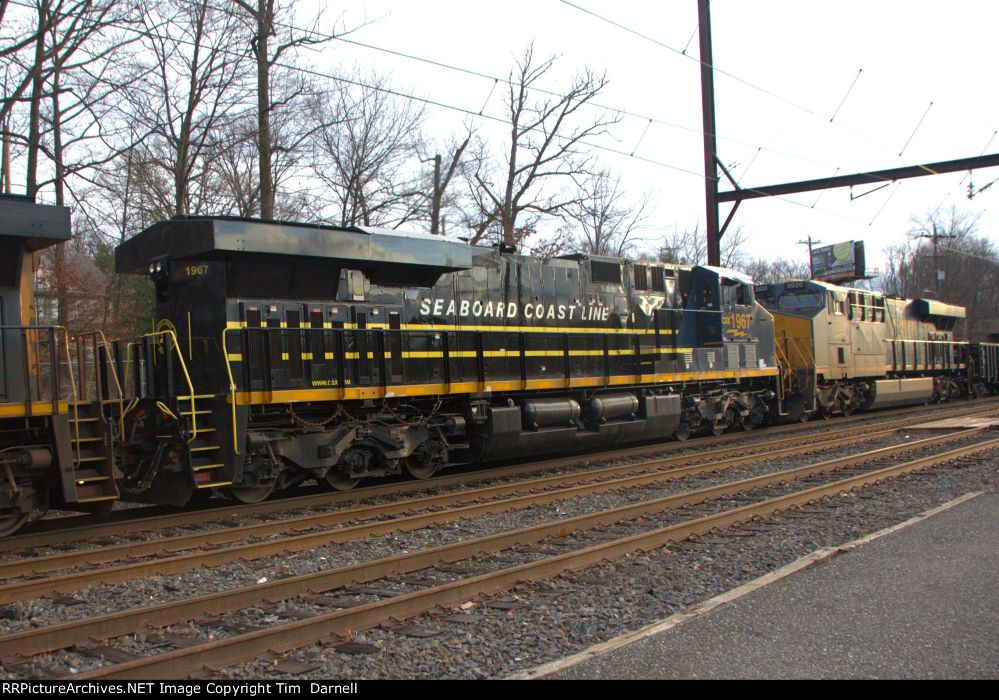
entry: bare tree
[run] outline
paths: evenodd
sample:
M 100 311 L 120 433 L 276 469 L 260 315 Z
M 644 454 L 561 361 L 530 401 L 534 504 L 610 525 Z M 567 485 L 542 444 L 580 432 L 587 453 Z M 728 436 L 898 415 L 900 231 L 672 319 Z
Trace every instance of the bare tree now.
M 3 92 L 0 96 L 0 127 L 3 139 L 2 174 L 5 191 L 11 192 L 11 161 L 17 135 L 13 128 L 14 110 L 24 99 L 25 94 L 35 81 L 36 72 L 40 77 L 44 60 L 44 36 L 49 15 L 48 7 L 36 7 L 34 13 L 20 12 L 9 12 L 11 0 L 0 0 L 0 56 L 3 60 Z M 33 49 L 34 64 L 25 55 Z M 37 55 L 40 49 L 43 53 L 41 57 Z
M 294 150 L 305 138 L 294 139 L 294 143 L 283 143 L 280 137 L 282 133 L 272 129 L 272 119 L 278 110 L 293 111 L 291 106 L 314 93 L 308 82 L 280 61 L 292 59 L 299 48 L 323 43 L 333 38 L 322 34 L 317 30 L 319 18 L 315 18 L 309 27 L 300 29 L 294 26 L 293 0 L 283 3 L 278 0 L 231 0 L 249 26 L 252 38 L 251 43 L 256 69 L 257 124 L 256 129 L 256 141 L 258 156 L 259 194 L 260 216 L 265 219 L 273 219 L 275 215 L 275 200 L 278 183 L 275 177 L 273 159 L 275 150 Z M 278 90 L 276 95 L 272 89 L 272 77 L 277 77 Z M 285 129 L 283 135 L 291 137 L 290 130 Z
M 955 208 L 945 212 L 936 212 L 914 220 L 908 241 L 888 247 L 885 252 L 887 263 L 880 280 L 880 286 L 885 293 L 911 298 L 937 298 L 937 271 L 943 271 L 943 279 L 939 280 L 939 300 L 965 307 L 967 315 L 966 338 L 983 340 L 991 333 L 999 332 L 999 251 L 990 237 L 978 233 L 978 217 Z M 924 236 L 935 230 L 940 236 L 935 260 L 932 241 Z M 958 332 L 966 331 L 958 326 Z
M 128 94 L 132 102 L 130 117 L 152 136 L 144 143 L 142 157 L 135 161 L 166 171 L 173 185 L 173 211 L 178 214 L 200 211 L 200 198 L 211 200 L 210 192 L 200 190 L 208 178 L 210 158 L 219 152 L 224 126 L 239 118 L 246 95 L 246 39 L 236 18 L 215 8 L 210 0 L 164 0 L 157 5 L 148 7 L 144 20 L 147 28 L 145 47 L 152 55 L 150 70 Z
M 751 277 L 756 283 L 763 284 L 775 283 L 787 280 L 801 280 L 810 278 L 810 268 L 807 261 L 793 260 L 779 257 L 775 259 L 757 258 L 751 259 L 742 266 L 741 270 Z
M 143 159 L 144 147 L 135 146 L 126 150 L 115 159 L 114 167 L 101 168 L 87 186 L 79 193 L 74 218 L 76 239 L 83 242 L 97 269 L 103 274 L 104 286 L 100 310 L 91 319 L 110 337 L 130 337 L 148 328 L 155 309 L 151 284 L 146 276 L 118 275 L 114 266 L 114 247 L 159 219 L 169 215 L 172 207 L 172 186 L 162 171 L 148 165 Z M 157 205 L 150 205 L 150 194 L 158 191 Z
M 103 129 L 101 117 L 117 87 L 110 78 L 117 70 L 116 62 L 108 58 L 129 43 L 118 29 L 135 18 L 130 6 L 113 0 L 39 0 L 34 7 L 36 18 L 33 50 L 22 68 L 25 79 L 30 78 L 26 136 L 18 137 L 5 128 L 5 144 L 13 138 L 24 138 L 26 161 L 26 193 L 31 196 L 50 183 L 54 184 L 56 204 L 67 205 L 67 175 L 101 164 L 113 156 L 101 149 L 94 150 L 85 146 L 92 141 L 100 141 Z M 79 306 L 80 280 L 87 279 L 92 283 L 99 277 L 83 273 L 87 264 L 79 248 L 61 244 L 47 251 L 48 273 L 44 278 L 54 286 L 40 290 L 42 295 L 50 294 L 55 301 L 57 323 L 65 326 L 70 324 L 70 305 Z M 52 174 L 49 180 L 41 180 L 40 166 L 47 160 L 52 166 Z M 9 191 L 10 151 L 7 147 L 4 169 L 6 185 Z M 8 112 L 7 125 L 13 115 Z
M 579 199 L 573 178 L 591 173 L 592 160 L 585 150 L 587 139 L 604 134 L 609 126 L 619 121 L 620 116 L 587 115 L 586 110 L 607 83 L 606 77 L 596 75 L 587 69 L 577 74 L 563 94 L 554 96 L 549 92 L 533 91 L 556 63 L 555 56 L 540 61 L 535 57 L 533 46 L 528 46 L 510 74 L 506 102 L 510 138 L 504 145 L 505 154 L 497 161 L 482 159 L 482 166 L 473 176 L 474 188 L 478 190 L 476 220 L 472 222 L 473 242 L 491 233 L 508 245 L 514 245 L 542 216 L 557 216 Z
M 575 239 L 575 246 L 578 250 L 592 254 L 625 257 L 631 252 L 639 241 L 638 235 L 646 226 L 650 197 L 647 192 L 635 203 L 628 202 L 619 177 L 604 169 L 586 178 L 580 185 L 580 198 L 565 208 L 564 218 L 578 226 L 579 232 Z
M 706 264 L 707 256 L 706 236 L 696 226 L 692 229 L 675 226 L 666 236 L 663 245 L 659 251 L 658 258 L 664 262 L 698 265 Z M 729 232 L 722 238 L 721 257 L 721 267 L 741 270 L 750 259 L 745 250 L 747 235 L 742 228 L 737 228 L 733 231 Z
M 552 258 L 574 251 L 574 239 L 571 231 L 564 226 L 556 229 L 554 233 L 539 238 L 534 236 L 535 231 L 528 231 L 522 240 L 530 240 L 530 246 L 527 251 L 529 255 L 542 258 Z
M 337 211 L 335 218 L 340 225 L 371 225 L 398 226 L 417 217 L 423 207 L 425 192 L 418 171 L 424 113 L 415 103 L 392 96 L 383 77 L 371 78 L 336 83 L 324 99 L 317 101 L 314 119 L 320 125 L 315 135 L 314 174 L 332 193 Z M 370 87 L 358 87 L 359 82 Z
M 28 196 L 34 196 L 39 187 L 38 176 L 39 166 L 43 155 L 54 158 L 52 151 L 43 141 L 43 104 L 47 98 L 57 99 L 62 89 L 58 84 L 52 85 L 53 76 L 69 73 L 83 65 L 91 64 L 103 58 L 100 51 L 88 51 L 94 38 L 116 23 L 126 20 L 128 10 L 120 11 L 116 0 L 35 0 L 32 10 L 33 19 L 29 22 L 26 16 L 11 26 L 29 34 L 31 39 L 5 43 L 0 38 L 0 55 L 5 57 L 5 90 L 0 107 L 0 124 L 4 124 L 4 141 L 21 140 L 26 150 L 25 189 Z M 17 134 L 10 128 L 12 112 L 23 102 L 27 102 L 26 134 Z M 0 9 L 0 23 L 6 16 L 6 2 Z M 9 184 L 9 164 L 5 164 L 5 181 Z M 85 54 L 81 63 L 74 59 L 78 54 Z M 9 159 L 10 148 L 7 144 L 6 151 Z
M 442 209 L 451 202 L 449 198 L 449 187 L 454 180 L 457 173 L 466 169 L 468 164 L 465 154 L 474 137 L 474 131 L 471 126 L 467 126 L 467 133 L 462 137 L 452 138 L 443 149 L 448 155 L 443 158 L 438 151 L 433 158 L 421 158 L 421 163 L 434 162 L 433 173 L 429 188 L 429 209 L 430 231 L 433 234 L 443 233 L 442 218 Z

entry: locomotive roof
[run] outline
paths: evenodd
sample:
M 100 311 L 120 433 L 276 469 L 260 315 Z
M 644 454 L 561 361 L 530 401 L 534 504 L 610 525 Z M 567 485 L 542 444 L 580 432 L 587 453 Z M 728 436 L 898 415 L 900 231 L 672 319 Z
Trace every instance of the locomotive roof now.
M 870 294 L 875 297 L 891 298 L 910 306 L 915 317 L 924 320 L 931 320 L 935 318 L 945 318 L 962 319 L 966 317 L 966 311 L 964 307 L 928 299 L 907 299 L 899 297 L 891 297 L 880 292 L 841 286 L 818 280 L 785 280 L 779 284 L 786 284 L 790 282 L 795 282 L 811 284 L 830 291 L 834 291 L 845 295 L 849 293 L 857 293 Z
M 746 284 L 753 284 L 752 278 L 741 272 L 733 269 L 716 266 L 703 265 L 702 268 L 709 270 L 723 277 Z
M 63 206 L 36 204 L 32 198 L 18 195 L 0 195 L 0 236 L 22 238 L 28 250 L 36 251 L 70 239 L 71 235 L 70 216 L 70 208 Z
M 182 259 L 215 259 L 251 255 L 282 255 L 319 258 L 342 264 L 361 268 L 375 264 L 381 267 L 413 266 L 445 272 L 471 268 L 473 247 L 457 238 L 419 233 L 405 233 L 379 228 L 354 226 L 348 227 L 227 217 L 180 216 L 153 225 L 116 247 L 116 270 L 120 273 L 144 272 L 151 261 Z

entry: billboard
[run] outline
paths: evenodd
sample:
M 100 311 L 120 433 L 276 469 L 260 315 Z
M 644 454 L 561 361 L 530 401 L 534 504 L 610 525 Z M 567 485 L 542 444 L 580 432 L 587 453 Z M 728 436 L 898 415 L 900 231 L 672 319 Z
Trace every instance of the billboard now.
M 866 273 L 863 241 L 849 241 L 813 249 L 811 255 L 812 277 L 814 279 L 832 282 L 842 282 L 864 278 Z

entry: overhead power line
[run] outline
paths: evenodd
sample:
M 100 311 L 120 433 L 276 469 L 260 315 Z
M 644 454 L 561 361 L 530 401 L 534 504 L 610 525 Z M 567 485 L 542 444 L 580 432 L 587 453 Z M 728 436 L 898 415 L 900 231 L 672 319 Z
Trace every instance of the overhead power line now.
M 468 108 L 439 101 L 384 87 L 302 66 L 276 61 L 272 65 L 290 70 L 297 71 L 311 76 L 339 82 L 436 107 L 464 114 L 474 119 L 483 119 L 504 124 L 510 123 L 505 117 L 494 116 Z M 586 141 L 578 141 L 582 146 L 647 163 L 699 178 L 705 177 L 701 173 L 658 160 L 628 153 L 620 150 Z M 125 25 L 113 24 L 111 26 L 143 36 L 150 36 L 162 40 L 168 40 L 188 46 L 196 46 L 192 41 L 175 37 L 167 37 L 157 32 Z M 245 54 L 229 49 L 213 49 L 227 55 L 241 57 Z M 30 7 L 27 3 L 11 0 L 12 4 Z M 536 126 L 530 130 L 544 134 L 542 127 Z
M 514 84 L 509 79 L 454 64 L 364 42 L 338 35 L 282 22 L 273 22 L 274 26 L 299 32 L 308 33 L 328 41 L 335 41 L 452 71 L 493 82 L 494 88 L 497 83 Z M 612 111 L 621 115 L 692 133 L 700 134 L 700 129 L 624 109 L 616 106 L 593 102 L 589 102 L 590 107 Z M 731 137 L 719 136 L 719 140 L 742 145 L 791 159 L 823 165 L 835 165 L 828 162 L 764 146 Z M 529 90 L 559 98 L 565 97 L 563 93 L 533 86 Z M 308 46 L 304 49 L 319 52 L 315 47 Z M 691 39 L 697 34 L 695 29 Z
M 439 101 L 333 74 L 306 67 L 279 61 L 275 61 L 272 65 L 313 76 L 383 93 L 435 107 L 464 114 L 474 119 L 482 119 L 504 124 L 509 123 L 506 118 L 487 114 L 468 108 Z M 661 161 L 605 146 L 580 140 L 580 144 L 594 149 L 671 170 L 700 179 L 706 176 L 702 173 Z M 741 192 L 754 192 L 759 196 L 768 196 L 791 205 L 810 209 L 861 225 L 857 219 L 834 211 L 817 208 L 814 203 L 810 205 L 795 201 L 779 193 L 765 193 L 761 190 L 750 188 L 740 188 Z M 133 26 L 110 22 L 110 26 L 141 36 L 150 36 L 162 40 L 168 39 L 187 46 L 196 46 L 193 41 L 172 37 L 167 37 L 150 28 L 140 29 Z M 23 0 L 10 0 L 11 4 L 33 9 L 33 6 Z M 221 49 L 221 53 L 241 57 L 245 54 L 229 49 Z M 753 146 L 761 150 L 782 153 L 765 147 Z M 508 82 L 508 80 L 488 76 L 490 80 Z M 296 28 L 292 25 L 275 23 L 288 28 Z M 781 153 L 795 158 L 808 159 L 790 154 Z M 558 93 L 549 92 L 552 96 L 562 96 Z M 738 142 L 747 145 L 754 145 L 747 142 Z M 66 17 L 74 16 L 67 12 Z M 653 118 L 648 118 L 652 122 L 657 121 Z M 333 39 L 344 41 L 337 37 Z
M 703 65 L 702 61 L 674 47 L 646 34 L 579 5 L 569 0 L 558 0 L 563 4 L 643 39 L 693 62 Z M 827 124 L 831 121 L 809 108 L 731 72 L 712 65 L 711 67 L 714 72 L 725 76 L 775 100 L 779 101 L 820 120 Z M 833 122 L 834 126 L 883 150 L 891 153 L 892 149 L 864 135 L 842 126 Z

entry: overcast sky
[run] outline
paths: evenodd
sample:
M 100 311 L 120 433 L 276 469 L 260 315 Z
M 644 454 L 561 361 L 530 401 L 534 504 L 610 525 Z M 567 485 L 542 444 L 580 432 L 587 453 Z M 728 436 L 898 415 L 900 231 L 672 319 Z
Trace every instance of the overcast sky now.
M 966 157 L 999 151 L 999 92 L 994 87 L 999 3 L 989 0 L 841 0 L 834 2 L 779 0 L 714 0 L 712 7 L 714 58 L 719 73 L 714 80 L 720 156 L 744 187 Z M 349 27 L 368 22 L 351 39 L 493 75 L 506 76 L 515 57 L 533 40 L 538 55 L 559 54 L 559 69 L 544 86 L 557 91 L 574 71 L 585 65 L 606 74 L 610 82 L 600 103 L 677 125 L 651 124 L 639 117 L 627 117 L 601 142 L 609 148 L 702 174 L 698 63 L 556 0 L 507 0 L 503 2 L 340 0 L 326 5 L 324 27 L 338 19 Z M 852 201 L 847 188 L 744 203 L 734 221 L 748 232 L 753 255 L 805 255 L 795 242 L 810 234 L 826 242 L 863 238 L 876 265 L 886 244 L 901 240 L 912 227 L 911 218 L 954 206 L 979 214 L 981 231 L 999 239 L 999 183 L 969 202 L 966 172 L 904 181 Z M 502 94 L 489 81 L 373 50 L 336 43 L 304 59 L 331 72 L 351 62 L 388 74 L 396 87 L 431 99 L 493 115 L 502 115 Z M 636 196 L 647 190 L 654 194 L 656 226 L 704 224 L 703 184 L 699 176 L 632 158 L 596 151 L 602 162 L 621 173 Z M 573 0 L 577 4 L 680 51 L 696 29 L 696 0 Z M 464 114 L 432 107 L 431 124 L 441 135 L 461 129 Z M 999 168 L 976 171 L 971 179 L 978 188 L 999 177 Z M 830 119 L 861 69 L 862 73 L 832 124 Z M 496 137 L 495 127 L 483 122 L 484 135 Z M 686 52 L 697 58 L 696 36 Z

